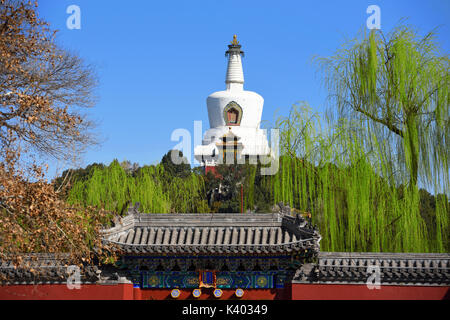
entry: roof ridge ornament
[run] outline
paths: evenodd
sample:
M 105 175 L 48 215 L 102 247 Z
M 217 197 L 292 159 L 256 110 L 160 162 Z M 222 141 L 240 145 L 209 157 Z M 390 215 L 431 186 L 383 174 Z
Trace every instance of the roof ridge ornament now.
M 130 206 L 128 208 L 127 215 L 134 215 L 134 214 L 138 215 L 140 212 L 139 213 L 140 202 L 136 202 L 133 206 L 130 202 Z

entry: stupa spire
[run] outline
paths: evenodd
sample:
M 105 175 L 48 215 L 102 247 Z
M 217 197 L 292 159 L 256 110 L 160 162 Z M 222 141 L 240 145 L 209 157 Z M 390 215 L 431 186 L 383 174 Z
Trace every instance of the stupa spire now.
M 242 65 L 241 56 L 244 56 L 244 52 L 241 50 L 241 46 L 237 40 L 237 35 L 233 35 L 233 40 L 229 46 L 228 44 L 228 49 L 225 54 L 228 58 L 228 65 L 227 69 L 226 78 L 227 90 L 235 90 L 233 89 L 243 90 L 244 77 Z

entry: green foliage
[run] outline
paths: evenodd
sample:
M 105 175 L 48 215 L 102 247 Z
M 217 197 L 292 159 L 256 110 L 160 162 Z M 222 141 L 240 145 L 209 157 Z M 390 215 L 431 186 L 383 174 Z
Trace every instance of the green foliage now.
M 440 52 L 434 31 L 422 36 L 411 27 L 399 26 L 386 35 L 380 30 L 374 30 L 346 43 L 331 57 L 315 59 L 323 72 L 325 85 L 329 92 L 331 101 L 339 122 L 344 119 L 352 121 L 344 125 L 335 126 L 336 132 L 350 129 L 352 135 L 339 135 L 337 143 L 342 146 L 341 150 L 331 151 L 342 156 L 341 151 L 349 158 L 325 159 L 339 166 L 349 165 L 351 176 L 341 177 L 342 182 L 353 181 L 356 185 L 348 184 L 348 191 L 353 197 L 334 202 L 340 207 L 344 202 L 348 207 L 339 209 L 346 213 L 347 217 L 337 221 L 348 222 L 348 231 L 351 235 L 347 237 L 345 246 L 359 250 L 360 246 L 353 241 L 359 236 L 368 245 L 370 250 L 421 251 L 445 251 L 449 233 L 448 196 L 450 192 L 449 166 L 450 152 L 450 93 L 449 56 Z M 430 200 L 424 192 L 417 189 L 420 184 L 442 194 L 434 198 L 434 206 L 430 205 Z M 335 239 L 336 234 L 332 222 L 329 243 L 343 243 Z M 360 156 L 368 160 L 360 162 Z M 430 207 L 435 209 L 430 213 Z
M 161 161 L 161 165 L 163 165 L 164 169 L 172 176 L 183 178 L 184 178 L 189 176 L 191 172 L 191 168 L 189 162 L 188 164 L 188 160 L 184 157 L 182 152 L 178 150 L 170 150 L 170 151 L 166 153 L 163 157 Z M 180 159 L 181 163 L 177 164 L 173 163 L 172 159 L 172 153 L 173 153 Z
M 232 213 L 237 213 L 241 212 L 241 188 L 245 184 L 248 173 L 248 168 L 246 165 L 236 164 L 222 164 L 217 166 L 216 167 L 216 174 L 209 172 L 205 177 L 205 183 L 208 194 L 207 195 L 212 208 L 215 212 Z M 218 202 L 214 207 L 213 202 Z
M 105 166 L 100 163 L 94 163 L 89 165 L 85 168 L 73 169 L 68 169 L 63 172 L 60 177 L 56 177 L 53 182 L 55 190 L 63 189 L 65 184 L 69 184 L 74 181 L 85 180 L 89 178 L 92 174 L 93 170 L 96 168 L 104 168 Z
M 134 172 L 129 172 L 115 159 L 108 167 L 94 167 L 88 176 L 78 180 L 74 183 L 68 194 L 67 201 L 74 204 L 91 205 L 104 208 L 106 210 L 123 214 L 131 203 L 140 202 L 142 211 L 150 213 L 191 212 L 207 212 L 209 209 L 204 198 L 204 184 L 203 177 L 191 172 L 187 173 L 185 169 L 172 171 L 177 177 L 166 171 L 164 165 L 148 166 L 141 167 Z M 180 172 L 182 177 L 178 176 Z
M 359 37 L 345 43 L 333 56 L 315 59 L 324 76 L 324 83 L 329 92 L 330 101 L 339 119 L 352 119 L 367 129 L 358 131 L 366 149 L 379 148 L 389 165 L 385 167 L 384 177 L 396 178 L 400 184 L 407 179 L 413 189 L 420 183 L 443 192 L 449 188 L 450 128 L 450 90 L 449 56 L 440 52 L 435 33 L 431 32 L 422 37 L 412 27 L 400 26 L 385 36 L 381 30 L 372 30 L 368 37 L 366 33 Z
M 337 111 L 324 118 L 312 112 L 307 104 L 294 106 L 287 117 L 278 117 L 275 127 L 280 129 L 280 147 L 279 170 L 274 176 L 261 176 L 261 165 L 223 165 L 216 167 L 218 174 L 203 175 L 200 168 L 191 169 L 188 164 L 173 165 L 169 152 L 163 157 L 161 164 L 127 171 L 131 164 L 121 166 L 116 160 L 107 167 L 95 166 L 75 174 L 75 181 L 68 197 L 69 202 L 101 206 L 111 211 L 123 212 L 130 202 L 140 202 L 144 212 L 241 212 L 241 186 L 243 186 L 244 211 L 270 212 L 274 204 L 284 202 L 302 213 L 310 213 L 322 236 L 321 250 L 328 251 L 421 252 L 449 252 L 450 189 L 449 168 L 450 149 L 449 88 L 448 57 L 440 55 L 432 33 L 421 38 L 409 28 L 399 27 L 386 37 L 379 31 L 349 42 L 332 57 L 317 59 L 325 74 L 325 82 Z M 417 187 L 421 184 L 433 189 L 436 197 Z M 337 122 L 330 117 L 337 115 Z
M 448 249 L 448 222 L 450 215 L 448 198 L 441 195 L 435 198 L 423 190 L 419 192 L 418 188 L 409 186 L 407 181 L 400 185 L 385 177 L 386 168 L 389 164 L 383 153 L 377 149 L 367 150 L 359 132 L 365 128 L 343 121 L 336 125 L 328 121 L 325 128 L 321 126 L 319 115 L 311 113 L 307 105 L 293 107 L 288 117 L 280 117 L 277 122 L 280 132 L 280 170 L 274 177 L 274 203 L 282 201 L 302 211 L 312 212 L 313 222 L 318 225 L 322 237 L 321 250 L 339 251 L 428 252 L 432 251 L 443 252 Z M 430 205 L 436 210 L 429 210 Z
M 384 163 L 375 149 L 370 153 L 365 150 L 356 131 L 361 130 L 344 122 L 334 127 L 329 123 L 326 131 L 320 126 L 320 116 L 312 113 L 306 105 L 293 107 L 288 117 L 278 119 L 277 125 L 280 129 L 280 169 L 275 176 L 261 176 L 261 165 L 223 165 L 216 168 L 220 176 L 190 173 L 183 178 L 169 174 L 162 165 L 141 167 L 132 174 L 127 172 L 116 159 L 108 166 L 95 166 L 74 175 L 79 177 L 69 192 L 68 202 L 101 207 L 122 214 L 130 203 L 140 202 L 143 212 L 156 213 L 181 212 L 241 212 L 241 183 L 244 191 L 244 211 L 270 212 L 275 203 L 284 202 L 301 212 L 312 212 L 313 222 L 318 225 L 323 238 L 321 242 L 321 250 L 341 251 L 443 252 L 449 249 L 448 228 L 450 209 L 448 198 L 441 194 L 435 197 L 424 190 L 412 189 L 405 184 L 397 185 L 382 175 Z M 208 191 L 220 189 L 221 195 L 208 205 Z

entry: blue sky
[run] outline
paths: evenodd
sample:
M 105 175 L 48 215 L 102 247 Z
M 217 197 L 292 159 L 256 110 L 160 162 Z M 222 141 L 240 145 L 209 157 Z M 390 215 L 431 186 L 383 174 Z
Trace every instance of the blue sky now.
M 97 131 L 103 143 L 87 152 L 83 157 L 82 166 L 95 162 L 110 163 L 114 158 L 125 159 L 144 165 L 158 162 L 166 152 L 178 143 L 170 140 L 173 129 L 184 128 L 192 132 L 194 119 L 203 121 L 203 132 L 209 127 L 205 98 L 211 93 L 225 88 L 226 59 L 223 53 L 236 33 L 245 53 L 243 61 L 246 90 L 254 91 L 265 97 L 263 120 L 273 121 L 275 113 L 286 115 L 293 103 L 306 100 L 315 111 L 323 112 L 327 93 L 321 86 L 321 82 L 311 61 L 313 55 L 330 56 L 344 39 L 354 37 L 361 28 L 365 27 L 367 18 L 366 8 L 373 3 L 381 8 L 381 29 L 387 33 L 403 18 L 408 18 L 409 23 L 419 28 L 422 34 L 439 26 L 439 40 L 443 52 L 449 53 L 450 43 L 450 4 L 450 0 L 412 1 L 330 1 L 241 1 L 144 1 L 40 0 L 40 16 L 50 22 L 52 29 L 58 29 L 57 40 L 60 45 L 79 54 L 87 62 L 96 65 L 100 81 L 98 90 L 99 102 L 88 114 L 99 123 Z M 66 8 L 73 3 L 81 8 L 81 30 L 68 30 Z M 52 165 L 53 170 L 66 168 L 66 163 Z

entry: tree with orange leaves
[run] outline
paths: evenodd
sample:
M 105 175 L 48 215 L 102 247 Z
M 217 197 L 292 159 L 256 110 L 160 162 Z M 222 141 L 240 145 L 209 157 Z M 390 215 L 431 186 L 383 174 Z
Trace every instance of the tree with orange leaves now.
M 0 259 L 12 259 L 20 264 L 24 254 L 40 252 L 69 254 L 71 263 L 80 263 L 92 259 L 94 251 L 104 258 L 108 251 L 102 245 L 98 232 L 102 225 L 107 222 L 107 216 L 104 211 L 93 208 L 79 208 L 70 206 L 59 198 L 52 185 L 46 182 L 43 168 L 30 160 L 34 155 L 49 156 L 58 159 L 68 159 L 74 154 L 79 154 L 88 146 L 95 143 L 92 134 L 93 125 L 82 112 L 83 108 L 93 107 L 95 103 L 94 91 L 97 81 L 93 68 L 86 64 L 77 56 L 61 49 L 55 44 L 54 35 L 47 23 L 37 17 L 37 3 L 14 0 L 0 0 Z

